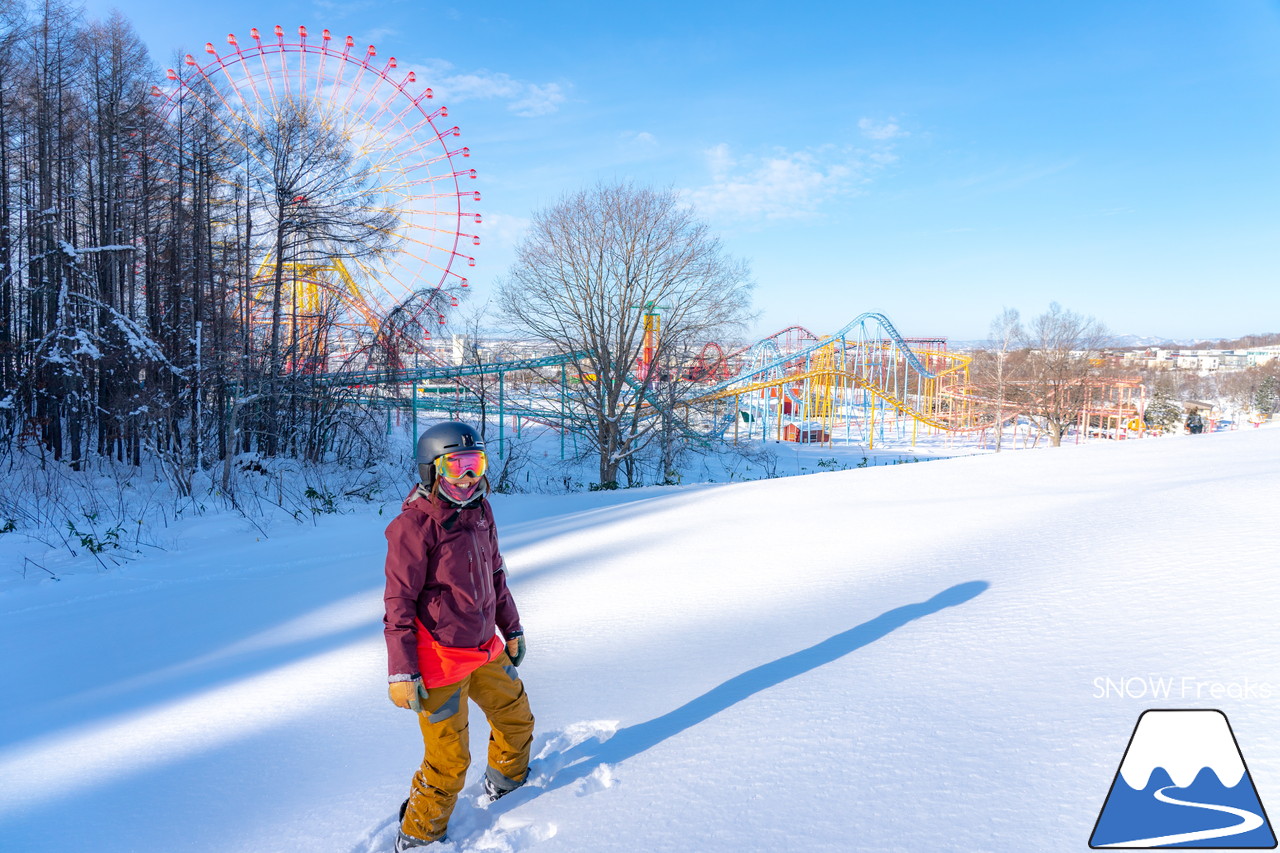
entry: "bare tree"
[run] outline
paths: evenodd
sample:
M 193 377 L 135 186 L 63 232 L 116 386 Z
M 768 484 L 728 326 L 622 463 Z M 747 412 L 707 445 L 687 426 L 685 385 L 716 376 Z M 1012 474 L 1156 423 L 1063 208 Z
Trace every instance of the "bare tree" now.
M 1034 319 L 1020 337 L 1019 344 L 1027 350 L 1018 381 L 1010 386 L 1015 390 L 1012 396 L 1026 412 L 1042 420 L 1053 446 L 1060 446 L 1063 434 L 1085 407 L 1090 389 L 1098 372 L 1096 364 L 1108 339 L 1107 327 L 1091 316 L 1086 317 L 1063 308 L 1054 301 L 1045 313 Z
M 487 302 L 460 317 L 457 324 L 460 331 L 454 336 L 452 360 L 459 372 L 455 381 L 462 395 L 477 407 L 476 418 L 481 435 L 488 440 L 488 419 L 499 407 L 499 380 L 491 374 L 470 372 L 487 363 L 509 360 L 512 355 L 499 346 L 485 345 L 483 323 L 491 305 Z
M 352 141 L 339 129 L 336 121 L 303 102 L 288 102 L 249 131 L 248 181 L 252 198 L 265 223 L 272 280 L 270 338 L 267 347 L 267 453 L 275 454 L 280 428 L 277 412 L 281 402 L 277 396 L 284 365 L 284 307 L 286 280 L 297 295 L 299 265 L 344 259 L 378 257 L 394 247 L 398 217 L 387 201 L 378 197 L 369 167 L 356 162 Z M 299 309 L 296 297 L 291 300 L 288 346 L 296 363 L 314 342 L 300 340 Z M 310 318 L 313 328 L 332 327 L 321 318 Z
M 1001 452 L 1006 404 L 1008 397 L 1009 359 L 1015 347 L 1016 342 L 1025 334 L 1022 328 L 1019 313 L 1016 309 L 1006 308 L 991 323 L 989 333 L 990 346 L 989 350 L 994 362 L 991 376 L 996 404 L 995 431 L 995 452 Z
M 431 324 L 434 317 L 445 318 L 445 313 L 450 307 L 451 294 L 438 285 L 417 288 L 391 309 L 378 325 L 376 337 L 366 355 L 368 369 L 403 370 L 405 354 L 418 352 L 424 343 L 424 324 Z
M 718 339 L 740 327 L 748 317 L 750 282 L 746 265 L 727 256 L 720 242 L 674 192 L 621 183 L 599 185 L 574 193 L 536 214 L 507 278 L 500 283 L 498 302 L 503 319 L 573 359 L 575 378 L 581 379 L 569 392 L 585 438 L 598 456 L 600 484 L 616 485 L 619 466 L 644 448 L 660 420 L 653 387 L 676 368 L 676 356 L 692 342 Z
M 336 117 L 286 105 L 275 116 L 239 118 L 193 74 L 177 87 L 172 101 L 150 97 L 157 76 L 142 42 L 123 15 L 88 22 L 68 0 L 0 1 L 0 454 L 37 450 L 45 462 L 64 460 L 77 469 L 108 455 L 140 467 L 148 454 L 185 490 L 205 460 L 262 448 L 284 434 L 284 449 L 314 459 L 325 453 L 364 453 L 371 414 L 335 392 L 317 392 L 314 379 L 268 375 L 254 298 L 272 289 L 254 278 L 264 255 L 281 273 L 276 291 L 287 293 L 303 267 L 390 250 L 398 222 L 354 154 L 359 142 L 346 138 Z M 345 290 L 324 287 L 306 311 L 280 312 L 275 328 L 292 323 L 294 334 L 278 338 L 272 365 L 318 363 L 327 336 L 346 334 L 336 321 Z M 278 395 L 269 407 L 262 389 L 271 382 Z M 296 333 L 304 312 L 307 335 Z
M 1273 361 L 1264 365 L 1256 365 L 1237 370 L 1222 369 L 1216 372 L 1218 396 L 1224 398 L 1239 412 L 1257 412 L 1263 414 L 1272 414 L 1276 408 L 1274 404 L 1277 385 L 1280 380 L 1280 362 Z M 1190 395 L 1193 399 L 1202 398 L 1194 395 Z

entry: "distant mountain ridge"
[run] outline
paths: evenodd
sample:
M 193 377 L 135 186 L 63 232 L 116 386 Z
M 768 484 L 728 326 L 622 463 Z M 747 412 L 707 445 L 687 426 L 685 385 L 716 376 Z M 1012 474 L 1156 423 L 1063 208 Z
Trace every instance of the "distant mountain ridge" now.
M 1188 347 L 1196 342 L 1190 339 L 1178 340 L 1153 336 L 1145 336 L 1126 334 L 1122 335 L 1111 336 L 1108 340 L 1109 345 L 1115 347 L 1159 347 L 1163 348 L 1178 347 Z

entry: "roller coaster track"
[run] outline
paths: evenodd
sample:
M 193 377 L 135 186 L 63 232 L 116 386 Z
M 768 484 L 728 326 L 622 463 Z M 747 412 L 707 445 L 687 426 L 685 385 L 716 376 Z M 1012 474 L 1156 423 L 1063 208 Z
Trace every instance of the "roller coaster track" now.
M 845 372 L 821 369 L 795 374 L 790 374 L 780 378 L 758 381 L 741 387 L 723 391 L 697 398 L 694 403 L 726 399 L 756 392 L 791 386 L 808 381 L 815 381 L 835 386 L 845 383 L 850 387 L 862 390 L 872 395 L 901 414 L 911 417 L 923 424 L 942 430 L 952 430 L 953 426 L 948 422 L 921 411 L 903 400 L 855 375 Z
M 883 314 L 868 312 L 860 315 L 829 338 L 815 338 L 812 342 L 788 353 L 782 353 L 775 342 L 778 336 L 794 330 L 805 331 L 802 327 L 792 327 L 768 338 L 751 348 L 751 353 L 769 343 L 778 354 L 775 359 L 757 367 L 750 368 L 742 373 L 709 389 L 708 394 L 714 394 L 767 371 L 784 369 L 787 364 L 808 356 L 825 347 L 831 346 L 833 341 L 844 342 L 845 347 L 849 346 L 848 338 L 853 331 L 864 333 L 858 336 L 860 342 L 890 340 L 897 351 L 901 352 L 910 366 L 924 378 L 932 379 L 940 375 L 925 366 L 896 329 Z M 883 334 L 872 339 L 865 334 L 869 320 L 874 322 Z
M 781 431 L 783 421 L 800 426 L 817 423 L 826 431 L 838 424 L 868 422 L 882 426 L 889 419 L 950 432 L 990 428 L 994 421 L 968 382 L 969 358 L 930 346 L 930 340 L 917 352 L 883 314 L 864 312 L 829 337 L 819 337 L 801 327 L 790 327 L 752 345 L 726 354 L 718 347 L 716 363 L 740 365 L 736 376 L 711 383 L 697 382 L 700 387 L 673 405 L 687 413 L 672 420 L 684 437 L 702 441 L 722 437 L 741 411 L 754 411 Z M 465 366 L 430 365 L 421 368 L 334 374 L 320 380 L 355 387 L 379 386 L 391 393 L 361 394 L 370 403 L 423 410 L 477 413 L 496 409 L 474 386 L 473 378 L 584 362 L 587 353 L 569 354 Z M 500 403 L 504 413 L 562 428 L 567 422 L 565 388 L 554 394 L 525 389 L 518 398 Z M 628 377 L 628 383 L 641 394 L 645 418 L 673 413 L 638 375 Z M 454 385 L 457 394 L 413 394 L 414 399 L 404 399 L 403 385 L 437 381 Z M 693 365 L 706 367 L 708 350 L 705 346 Z M 732 408 L 720 403 L 732 399 Z
M 364 405 L 383 406 L 411 411 L 460 413 L 514 417 L 560 429 L 568 420 L 562 399 L 536 398 L 531 402 L 505 398 L 501 390 L 485 389 L 474 380 L 480 377 L 581 363 L 589 356 L 584 351 L 571 353 L 487 363 L 450 366 L 437 361 L 434 365 L 409 369 L 348 372 L 326 375 L 319 380 L 323 383 L 344 385 L 358 388 L 370 386 L 399 390 L 407 383 L 414 389 L 407 398 L 401 390 L 391 395 L 361 394 L 354 399 Z M 419 382 L 447 382 L 458 388 L 455 395 L 418 394 L 416 388 Z
M 748 366 L 736 376 L 712 386 L 690 403 L 703 404 L 732 398 L 738 406 L 745 399 L 761 409 L 774 403 L 759 400 L 789 400 L 792 420 L 834 421 L 837 411 L 847 418 L 854 412 L 856 394 L 865 408 L 870 397 L 873 405 L 937 429 L 950 431 L 980 429 L 966 395 L 952 393 L 966 387 L 969 358 L 937 350 L 916 353 L 884 315 L 869 312 L 860 315 L 829 338 L 818 338 L 797 326 L 764 340 L 747 350 Z M 776 342 L 785 333 L 804 332 L 811 340 L 786 353 Z
M 588 354 L 584 352 L 575 352 L 564 355 L 556 355 L 500 362 L 452 366 L 439 364 L 427 367 L 386 370 L 346 372 L 325 375 L 318 380 L 322 384 L 359 385 L 380 385 L 445 380 L 457 381 L 463 378 L 512 372 L 575 363 L 587 358 Z

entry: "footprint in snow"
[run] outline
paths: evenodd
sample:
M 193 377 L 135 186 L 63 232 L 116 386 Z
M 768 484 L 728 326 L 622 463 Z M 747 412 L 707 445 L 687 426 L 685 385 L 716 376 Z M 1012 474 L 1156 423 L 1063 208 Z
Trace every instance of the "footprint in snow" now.
M 618 721 L 584 721 L 573 724 L 549 736 L 531 762 L 531 774 L 527 786 L 537 788 L 548 788 L 562 772 L 594 757 L 596 751 L 594 747 L 607 741 L 617 732 Z M 579 779 L 575 784 L 576 789 L 594 779 L 592 790 L 578 793 L 588 793 L 610 787 L 616 782 L 608 765 L 600 764 L 585 779 Z

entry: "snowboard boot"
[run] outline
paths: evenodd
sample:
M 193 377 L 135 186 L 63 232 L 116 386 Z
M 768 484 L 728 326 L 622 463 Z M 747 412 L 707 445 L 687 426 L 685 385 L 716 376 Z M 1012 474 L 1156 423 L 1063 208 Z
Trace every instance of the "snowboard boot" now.
M 508 778 L 490 769 L 486 771 L 482 779 L 484 791 L 491 803 L 512 792 L 522 786 L 525 780 L 512 784 Z M 526 771 L 526 780 L 529 775 Z M 494 781 L 496 776 L 499 781 Z
M 399 853 L 413 849 L 422 848 L 441 842 L 445 842 L 448 840 L 446 836 L 441 836 L 440 838 L 428 841 L 415 838 L 406 835 L 402 832 L 398 832 L 395 843 L 394 850 Z

